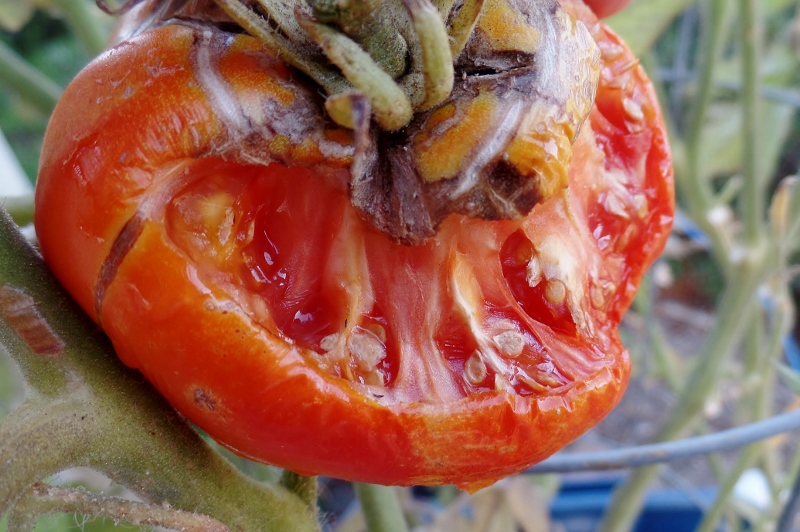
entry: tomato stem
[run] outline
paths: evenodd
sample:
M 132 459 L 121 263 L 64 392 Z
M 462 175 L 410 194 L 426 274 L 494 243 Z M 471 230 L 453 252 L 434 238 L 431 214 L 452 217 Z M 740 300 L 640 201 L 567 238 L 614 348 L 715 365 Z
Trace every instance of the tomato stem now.
M 361 504 L 369 532 L 408 532 L 408 527 L 400 505 L 397 492 L 395 487 L 360 483 L 354 483 L 355 492 Z
M 390 9 L 382 9 L 383 2 L 376 0 L 309 0 L 314 18 L 321 23 L 337 28 L 360 45 L 389 76 L 396 78 L 403 74 L 406 68 L 405 58 L 408 51 L 407 44 L 398 31 L 397 13 Z
M 714 89 L 715 75 L 726 40 L 725 28 L 729 25 L 731 12 L 728 0 L 712 0 L 708 6 L 706 16 L 708 22 L 702 37 L 698 70 L 700 76 L 697 90 L 691 111 L 688 115 L 690 120 L 685 144 L 687 149 L 687 167 L 685 172 L 676 172 L 676 179 L 686 192 L 685 201 L 691 216 L 710 237 L 715 254 L 719 258 L 726 275 L 729 268 L 726 259 L 729 253 L 729 240 L 723 237 L 718 229 L 709 218 L 708 212 L 715 201 L 714 194 L 707 179 L 702 174 L 706 120 Z
M 774 362 L 782 351 L 782 340 L 792 327 L 791 312 L 787 313 L 785 307 L 777 306 L 771 320 L 772 330 L 765 336 L 763 319 L 751 320 L 745 342 L 745 356 L 756 364 L 745 373 L 758 385 L 756 394 L 752 401 L 740 401 L 749 407 L 748 417 L 753 420 L 762 420 L 770 417 L 771 395 L 775 385 L 776 370 Z M 712 532 L 716 529 L 723 511 L 728 507 L 729 499 L 742 474 L 754 464 L 759 457 L 765 456 L 765 467 L 769 471 L 770 463 L 774 466 L 774 453 L 764 440 L 750 445 L 742 451 L 733 468 L 728 471 L 720 484 L 718 494 L 713 506 L 705 512 L 702 522 L 698 528 L 698 532 Z M 763 341 L 765 337 L 770 339 L 765 350 Z M 771 483 L 777 476 L 768 474 Z
M 8 520 L 8 530 L 33 530 L 40 515 L 56 512 L 111 518 L 115 521 L 122 521 L 141 526 L 145 525 L 162 527 L 189 532 L 226 532 L 230 529 L 222 523 L 204 515 L 174 509 L 168 506 L 149 504 L 95 494 L 81 490 L 60 488 L 37 483 L 22 496 L 10 514 Z
M 703 356 L 698 362 L 681 393 L 669 419 L 659 432 L 655 440 L 664 441 L 675 439 L 695 421 L 703 409 L 706 399 L 713 389 L 724 367 L 726 358 L 733 352 L 752 318 L 753 308 L 757 301 L 756 293 L 768 273 L 768 253 L 765 245 L 744 257 L 734 266 L 733 277 L 738 281 L 729 285 L 718 306 L 719 312 L 715 326 L 702 351 Z M 611 531 L 629 530 L 638 514 L 648 487 L 660 472 L 660 466 L 648 466 L 636 470 L 622 487 L 615 493 L 610 507 L 604 519 L 602 530 Z
M 760 172 L 761 134 L 760 77 L 759 66 L 762 28 L 758 11 L 760 0 L 739 0 L 740 14 L 740 40 L 742 47 L 743 125 L 742 151 L 745 186 L 741 198 L 745 240 L 749 246 L 757 245 L 761 235 L 765 204 L 763 191 L 767 176 L 761 179 Z
M 259 530 L 268 522 L 275 530 L 318 530 L 316 515 L 304 501 L 281 486 L 260 484 L 244 476 L 209 446 L 139 374 L 121 365 L 107 340 L 58 285 L 36 251 L 25 241 L 4 211 L 0 209 L 0 338 L 3 347 L 20 366 L 30 398 L 0 422 L 0 514 L 7 512 L 28 486 L 60 471 L 78 465 L 91 467 L 154 502 L 168 501 L 175 507 L 211 515 L 234 529 Z

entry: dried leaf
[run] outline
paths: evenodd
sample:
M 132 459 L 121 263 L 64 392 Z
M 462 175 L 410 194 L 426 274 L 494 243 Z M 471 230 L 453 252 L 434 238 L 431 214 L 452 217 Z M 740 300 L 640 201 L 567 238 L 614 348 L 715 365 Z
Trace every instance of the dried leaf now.
M 771 225 L 774 235 L 782 250 L 784 258 L 788 258 L 800 248 L 800 179 L 796 176 L 790 176 L 781 181 L 773 197 L 770 209 L 770 217 Z

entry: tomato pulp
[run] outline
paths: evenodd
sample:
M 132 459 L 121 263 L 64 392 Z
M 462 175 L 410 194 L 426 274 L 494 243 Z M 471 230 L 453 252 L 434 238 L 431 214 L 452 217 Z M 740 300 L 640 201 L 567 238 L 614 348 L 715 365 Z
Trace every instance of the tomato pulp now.
M 643 274 L 662 249 L 672 222 L 673 196 L 667 137 L 652 88 L 629 49 L 581 3 L 563 2 L 586 25 L 600 48 L 600 83 L 595 104 L 572 147 L 568 186 L 520 220 L 478 220 L 455 214 L 446 218 L 433 238 L 417 246 L 401 245 L 366 221 L 348 198 L 348 168 L 354 154 L 352 134 L 311 113 L 318 97 L 253 37 L 232 34 L 216 47 L 214 64 L 195 47 L 207 34 L 190 26 L 166 25 L 131 38 L 92 63 L 68 88 L 55 112 L 45 140 L 36 199 L 36 226 L 43 254 L 58 278 L 110 337 L 123 363 L 140 370 L 173 405 L 212 437 L 239 454 L 301 472 L 385 484 L 455 484 L 473 490 L 542 460 L 593 426 L 620 400 L 631 368 L 617 329 Z

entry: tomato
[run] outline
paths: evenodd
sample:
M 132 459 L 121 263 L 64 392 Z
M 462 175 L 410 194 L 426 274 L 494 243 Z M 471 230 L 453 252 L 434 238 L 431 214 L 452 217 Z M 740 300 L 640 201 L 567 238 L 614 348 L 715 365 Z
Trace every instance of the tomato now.
M 415 246 L 404 245 L 374 227 L 348 198 L 349 169 L 357 152 L 352 133 L 323 118 L 318 92 L 254 38 L 185 24 L 165 24 L 121 43 L 90 64 L 68 88 L 55 111 L 45 139 L 36 194 L 36 227 L 43 255 L 58 278 L 111 339 L 123 363 L 140 370 L 174 406 L 207 433 L 238 454 L 304 473 L 394 485 L 454 483 L 471 491 L 544 459 L 598 422 L 620 400 L 631 368 L 617 329 L 644 272 L 664 247 L 673 215 L 672 177 L 667 139 L 652 87 L 626 46 L 582 4 L 575 0 L 563 4 L 586 24 L 600 49 L 601 70 L 596 100 L 573 145 L 566 189 L 559 189 L 520 219 L 484 220 L 453 213 L 444 219 L 433 237 Z
M 618 12 L 630 4 L 631 0 L 585 0 L 585 2 L 595 13 L 598 17 L 603 18 L 608 17 Z

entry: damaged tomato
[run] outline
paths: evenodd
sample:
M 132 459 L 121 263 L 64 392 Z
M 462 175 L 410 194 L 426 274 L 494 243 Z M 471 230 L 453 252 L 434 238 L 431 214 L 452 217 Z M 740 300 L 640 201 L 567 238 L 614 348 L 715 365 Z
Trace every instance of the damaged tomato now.
M 673 217 L 673 195 L 667 139 L 652 87 L 627 47 L 580 2 L 487 0 L 468 40 L 454 52 L 452 90 L 438 103 L 408 97 L 414 112 L 407 124 L 390 131 L 375 125 L 382 103 L 353 90 L 324 104 L 317 84 L 280 60 L 272 47 L 209 16 L 176 16 L 170 2 L 144 2 L 127 22 L 131 35 L 86 68 L 67 89 L 54 114 L 45 141 L 36 198 L 36 227 L 45 259 L 68 290 L 109 335 L 122 361 L 142 372 L 174 406 L 205 431 L 238 454 L 301 472 L 383 484 L 455 484 L 472 490 L 523 469 L 555 452 L 598 422 L 618 401 L 629 377 L 629 359 L 616 330 L 644 272 L 663 248 Z M 353 119 L 348 130 L 323 110 L 344 101 Z M 458 12 L 442 17 L 449 32 L 461 34 Z M 396 75 L 398 87 L 412 86 L 411 76 Z

